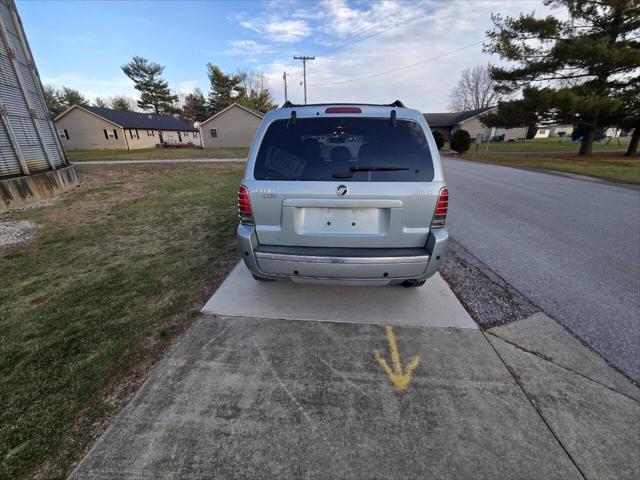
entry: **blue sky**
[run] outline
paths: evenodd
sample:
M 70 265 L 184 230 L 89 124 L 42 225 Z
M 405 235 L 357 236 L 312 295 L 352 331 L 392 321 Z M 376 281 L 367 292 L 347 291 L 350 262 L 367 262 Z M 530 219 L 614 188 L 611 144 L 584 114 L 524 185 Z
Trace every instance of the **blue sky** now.
M 314 55 L 318 58 L 308 64 L 309 101 L 354 101 L 387 102 L 399 98 L 411 106 L 427 111 L 446 110 L 448 93 L 464 68 L 497 60 L 482 53 L 480 43 L 490 25 L 491 12 L 513 15 L 528 11 L 549 12 L 540 0 L 383 0 L 361 1 L 353 0 L 299 1 L 287 0 L 253 1 L 65 1 L 16 0 L 43 83 L 77 88 L 90 98 L 120 94 L 135 96 L 133 86 L 119 68 L 134 55 L 141 55 L 166 66 L 165 75 L 172 89 L 187 93 L 197 86 L 207 92 L 206 62 L 212 62 L 230 73 L 240 68 L 265 72 L 276 101 L 283 102 L 282 70 L 289 72 L 290 99 L 302 102 L 301 65 L 292 55 Z

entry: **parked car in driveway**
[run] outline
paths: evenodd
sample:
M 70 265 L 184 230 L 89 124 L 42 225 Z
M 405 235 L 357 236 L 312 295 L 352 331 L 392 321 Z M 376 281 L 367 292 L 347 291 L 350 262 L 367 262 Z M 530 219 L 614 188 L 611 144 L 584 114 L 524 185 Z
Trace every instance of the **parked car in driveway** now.
M 245 176 L 238 192 L 240 223 L 238 229 L 239 245 L 244 261 L 256 280 L 291 279 L 295 281 L 340 284 L 380 285 L 398 283 L 408 286 L 420 286 L 435 273 L 446 249 L 448 235 L 445 225 L 448 202 L 448 194 L 435 141 L 422 114 L 397 101 L 387 105 L 341 104 L 295 105 L 288 103 L 266 114 L 257 132 L 249 153 Z

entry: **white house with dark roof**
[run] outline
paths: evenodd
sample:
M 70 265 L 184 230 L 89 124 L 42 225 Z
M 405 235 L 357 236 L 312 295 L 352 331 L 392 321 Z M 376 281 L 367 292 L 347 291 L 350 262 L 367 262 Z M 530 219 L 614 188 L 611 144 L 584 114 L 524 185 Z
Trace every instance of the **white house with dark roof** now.
M 487 107 L 479 109 L 460 112 L 428 113 L 423 114 L 431 129 L 440 131 L 448 140 L 456 130 L 465 129 L 473 139 L 482 134 L 484 140 L 492 138 L 500 138 L 504 135 L 503 140 L 526 139 L 527 127 L 506 129 L 502 128 L 491 128 L 484 125 L 481 119 L 482 115 L 487 114 L 498 107 Z
M 152 148 L 161 144 L 192 144 L 196 146 L 202 146 L 199 131 L 181 119 L 170 116 L 148 113 L 116 110 L 105 108 L 82 106 L 74 105 L 61 114 L 54 120 L 57 134 L 65 149 L 130 149 Z
M 202 139 L 202 144 L 204 148 L 234 147 L 250 147 L 256 132 L 264 116 L 262 112 L 234 103 L 201 123 L 199 127 Z

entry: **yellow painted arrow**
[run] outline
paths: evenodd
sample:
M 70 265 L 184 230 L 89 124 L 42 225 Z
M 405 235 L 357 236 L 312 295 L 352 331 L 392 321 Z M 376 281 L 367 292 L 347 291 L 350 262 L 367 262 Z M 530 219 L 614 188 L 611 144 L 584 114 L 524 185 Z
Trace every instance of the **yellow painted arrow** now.
M 392 382 L 398 390 L 403 391 L 409 387 L 413 372 L 420 362 L 420 356 L 416 356 L 406 365 L 406 369 L 403 371 L 395 337 L 392 326 L 386 326 L 386 332 L 390 347 L 393 371 L 389 366 L 384 358 L 377 352 L 374 353 L 374 357 L 389 377 Z

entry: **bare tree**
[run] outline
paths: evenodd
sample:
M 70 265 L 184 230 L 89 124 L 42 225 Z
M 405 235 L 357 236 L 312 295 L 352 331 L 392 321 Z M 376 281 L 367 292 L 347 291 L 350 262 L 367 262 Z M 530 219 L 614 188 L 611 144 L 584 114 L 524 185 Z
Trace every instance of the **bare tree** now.
M 268 86 L 268 82 L 263 72 L 259 71 L 254 71 L 238 70 L 237 75 L 239 79 L 238 92 L 237 100 L 259 111 L 266 112 L 277 107 L 273 100 Z
M 454 112 L 479 109 L 491 106 L 496 105 L 502 96 L 494 91 L 495 82 L 491 79 L 488 68 L 480 65 L 472 68 L 468 68 L 463 71 L 462 76 L 457 84 L 451 91 L 449 98 L 449 109 Z

